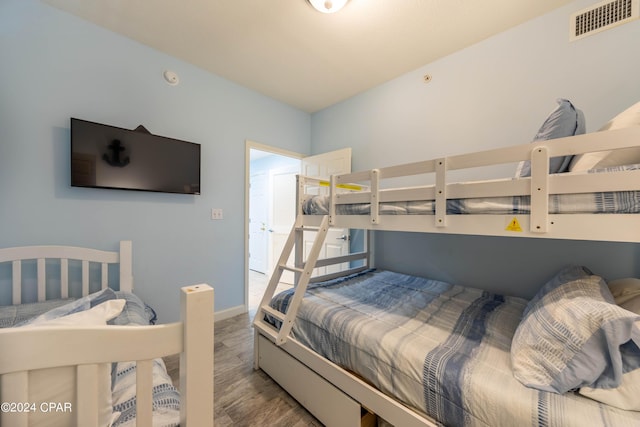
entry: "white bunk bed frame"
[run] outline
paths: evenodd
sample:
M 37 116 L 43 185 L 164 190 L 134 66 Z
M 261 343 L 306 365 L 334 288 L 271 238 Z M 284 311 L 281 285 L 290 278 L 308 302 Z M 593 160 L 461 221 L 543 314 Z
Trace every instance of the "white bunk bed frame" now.
M 298 178 L 296 219 L 254 319 L 255 335 L 254 368 L 264 370 L 315 416 L 327 426 L 367 426 L 372 412 L 394 425 L 409 426 L 437 426 L 434 421 L 382 393 L 364 381 L 299 343 L 290 334 L 300 304 L 309 283 L 327 280 L 367 269 L 372 265 L 369 247 L 369 231 L 376 230 L 560 239 L 626 242 L 640 242 L 640 214 L 549 214 L 549 195 L 615 191 L 640 191 L 640 170 L 601 173 L 549 174 L 549 159 L 558 156 L 640 147 L 640 127 L 632 127 L 448 157 L 365 171 L 331 176 L 329 181 L 302 176 Z M 516 196 L 527 195 L 531 197 L 531 210 L 529 215 L 517 214 L 501 215 L 487 214 L 447 215 L 447 200 L 482 197 Z M 447 182 L 447 171 L 519 162 L 524 160 L 531 161 L 531 177 L 464 183 Z M 364 251 L 327 259 L 317 259 L 330 227 L 350 228 L 367 230 Z M 380 204 L 385 202 L 435 200 L 435 215 L 380 215 Z M 286 315 L 268 306 L 284 270 L 295 272 L 295 291 Z M 329 215 L 304 215 L 302 209 L 306 188 L 329 186 Z M 381 182 L 386 179 L 418 175 L 435 173 L 435 184 L 405 188 L 383 188 Z M 370 215 L 336 215 L 336 205 L 352 203 L 371 203 Z M 360 259 L 363 265 L 339 273 L 313 277 L 314 268 L 353 262 Z M 304 231 L 318 231 L 305 262 L 303 259 Z M 267 314 L 283 322 L 279 331 L 263 319 Z M 286 265 L 293 252 L 296 265 Z
M 180 353 L 181 426 L 213 426 L 213 340 L 214 318 L 213 307 L 214 293 L 212 288 L 205 284 L 182 287 L 180 294 L 181 322 L 150 326 L 77 326 L 70 327 L 12 328 L 0 329 L 0 402 L 29 402 L 28 370 L 69 366 L 76 366 L 77 380 L 76 401 L 71 403 L 77 426 L 97 426 L 98 412 L 97 366 L 103 363 L 136 361 L 136 426 L 152 426 L 152 371 L 153 359 Z M 22 284 L 22 261 L 37 260 L 37 302 L 46 301 L 46 261 L 52 259 L 60 260 L 60 298 L 67 298 L 69 294 L 69 260 L 80 260 L 82 264 L 82 296 L 89 295 L 89 272 L 91 263 L 101 264 L 101 289 L 107 288 L 109 264 L 119 264 L 119 290 L 129 292 L 133 291 L 132 260 L 132 241 L 121 241 L 118 252 L 66 246 L 31 246 L 0 249 L 0 262 L 12 262 L 12 305 L 21 304 Z M 0 412 L 0 425 L 25 427 L 29 425 L 28 412 L 6 412 Z

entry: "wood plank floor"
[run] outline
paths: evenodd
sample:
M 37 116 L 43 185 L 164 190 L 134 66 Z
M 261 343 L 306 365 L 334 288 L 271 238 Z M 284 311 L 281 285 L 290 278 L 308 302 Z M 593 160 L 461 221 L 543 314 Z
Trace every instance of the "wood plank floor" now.
M 276 383 L 262 371 L 253 369 L 253 329 L 250 323 L 255 311 L 216 322 L 215 327 L 214 352 L 214 413 L 216 426 L 286 426 L 299 427 L 308 426 L 319 427 L 323 425 L 302 407 Z M 172 378 L 176 378 L 179 363 L 177 357 L 165 358 L 167 368 Z

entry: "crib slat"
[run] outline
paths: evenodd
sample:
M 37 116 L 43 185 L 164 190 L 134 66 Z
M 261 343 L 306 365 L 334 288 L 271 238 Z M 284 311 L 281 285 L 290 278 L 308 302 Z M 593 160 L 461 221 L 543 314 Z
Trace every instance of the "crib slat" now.
M 153 360 L 136 361 L 136 415 L 137 427 L 152 427 L 152 374 Z
M 77 423 L 78 426 L 98 426 L 99 422 L 98 403 L 99 394 L 98 385 L 98 364 L 91 364 L 89 365 L 78 365 L 76 370 L 77 374 L 77 400 L 74 409 L 76 411 Z
M 106 263 L 102 263 L 101 273 L 102 271 L 101 280 L 101 289 L 106 289 L 108 286 L 108 264 Z
M 46 260 L 43 258 L 38 258 L 37 261 L 37 301 L 42 302 L 46 300 Z
M 89 294 L 89 261 L 83 259 L 82 264 L 82 296 L 90 295 Z
M 28 371 L 21 371 L 0 376 L 0 402 L 28 402 Z M 0 425 L 5 426 L 28 427 L 28 412 L 10 412 L 0 411 Z
M 60 259 L 61 269 L 61 280 L 60 284 L 61 288 L 61 298 L 64 299 L 68 298 L 68 290 L 69 284 L 68 280 L 69 272 L 68 263 L 68 259 Z
M 21 260 L 17 260 L 12 262 L 12 303 L 15 305 L 21 304 L 21 289 L 22 285 L 21 280 L 22 282 L 21 275 Z
M 132 241 L 120 241 L 120 254 L 119 258 L 120 266 L 120 275 L 119 279 L 120 287 L 120 291 L 133 292 L 132 260 Z

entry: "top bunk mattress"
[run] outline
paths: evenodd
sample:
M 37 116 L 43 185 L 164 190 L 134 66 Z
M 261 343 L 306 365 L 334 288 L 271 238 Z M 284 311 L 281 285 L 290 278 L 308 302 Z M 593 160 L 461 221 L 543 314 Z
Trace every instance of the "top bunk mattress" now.
M 574 392 L 559 394 L 528 388 L 515 379 L 510 360 L 510 349 L 513 337 L 527 304 L 525 299 L 492 294 L 484 291 L 387 271 L 370 270 L 350 276 L 311 285 L 302 301 L 291 335 L 299 342 L 342 367 L 359 375 L 388 395 L 447 426 L 532 426 L 555 425 L 582 427 L 588 425 L 640 426 L 640 412 L 621 410 L 589 399 Z M 270 305 L 285 313 L 294 294 L 291 290 L 276 295 Z
M 619 214 L 640 213 L 640 191 L 621 191 L 619 192 L 591 192 L 568 194 L 549 194 L 549 214 Z M 526 195 L 513 196 L 455 199 L 447 199 L 447 214 L 451 215 L 464 214 L 493 214 L 498 215 L 521 214 L 529 214 L 531 210 L 531 197 Z M 419 200 L 415 201 L 385 202 L 379 203 L 379 215 L 434 215 L 436 208 L 436 200 Z M 328 195 L 307 195 L 304 199 L 302 205 L 302 212 L 307 215 L 328 215 L 330 199 Z M 354 203 L 352 204 L 336 204 L 336 215 L 367 215 L 371 213 L 371 203 Z M 592 172 L 604 172 L 612 170 L 640 170 L 640 163 L 623 167 L 600 170 Z

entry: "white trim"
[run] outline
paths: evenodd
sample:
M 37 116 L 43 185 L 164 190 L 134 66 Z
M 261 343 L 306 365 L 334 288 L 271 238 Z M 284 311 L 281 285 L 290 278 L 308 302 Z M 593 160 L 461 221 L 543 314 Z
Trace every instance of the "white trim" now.
M 214 321 L 216 322 L 231 318 L 236 316 L 247 312 L 248 310 L 246 305 L 241 305 L 233 307 L 224 310 L 216 311 L 215 314 Z

